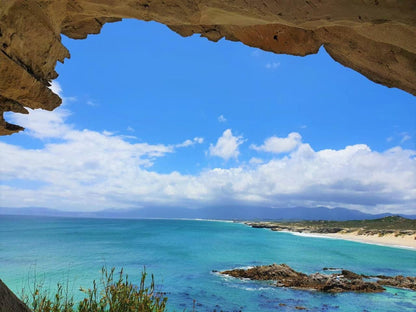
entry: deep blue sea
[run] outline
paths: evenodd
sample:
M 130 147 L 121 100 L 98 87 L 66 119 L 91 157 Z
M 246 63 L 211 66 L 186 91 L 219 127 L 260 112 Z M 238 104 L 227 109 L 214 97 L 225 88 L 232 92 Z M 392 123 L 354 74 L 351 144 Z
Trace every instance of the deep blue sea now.
M 416 251 L 371 245 L 332 239 L 304 237 L 262 229 L 254 229 L 241 224 L 221 222 L 176 220 L 134 220 L 88 219 L 0 216 L 0 277 L 16 294 L 33 282 L 33 277 L 51 287 L 59 281 L 69 284 L 75 295 L 80 296 L 79 287 L 90 287 L 93 279 L 99 279 L 102 266 L 124 268 L 130 279 L 138 281 L 141 271 L 145 266 L 148 273 L 153 273 L 159 291 L 167 292 L 169 311 L 191 311 L 195 300 L 197 311 L 297 311 L 295 307 L 304 307 L 309 311 L 416 311 L 416 292 L 391 288 L 381 294 L 357 294 L 353 293 L 327 294 L 314 291 L 277 288 L 266 283 L 241 280 L 221 276 L 211 271 L 275 263 L 286 263 L 296 270 L 308 273 L 320 272 L 324 267 L 344 268 L 359 273 L 371 275 L 405 275 L 416 276 Z

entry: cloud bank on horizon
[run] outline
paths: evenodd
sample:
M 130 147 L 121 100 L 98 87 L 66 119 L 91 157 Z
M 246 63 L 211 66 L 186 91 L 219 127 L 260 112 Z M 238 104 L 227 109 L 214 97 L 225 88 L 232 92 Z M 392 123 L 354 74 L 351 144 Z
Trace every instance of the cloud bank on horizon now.
M 381 152 L 374 151 L 364 144 L 349 145 L 341 149 L 325 149 L 315 151 L 311 145 L 303 141 L 301 133 L 291 132 L 285 137 L 270 136 L 262 142 L 251 142 L 249 137 L 233 134 L 233 129 L 225 129 L 215 142 L 208 142 L 202 137 L 191 137 L 175 144 L 132 143 L 131 138 L 105 131 L 81 130 L 70 124 L 67 120 L 70 115 L 68 100 L 64 98 L 64 105 L 52 112 L 34 110 L 28 115 L 13 114 L 9 116 L 13 121 L 26 127 L 26 135 L 41 140 L 41 148 L 32 148 L 1 142 L 0 191 L 0 202 L 3 207 L 42 207 L 78 211 L 91 211 L 109 208 L 129 208 L 153 205 L 180 206 L 194 208 L 212 205 L 238 204 L 277 207 L 290 207 L 295 206 L 314 207 L 319 206 L 352 208 L 367 212 L 413 213 L 416 206 L 416 151 L 397 146 Z M 219 157 L 226 163 L 231 160 L 236 160 L 234 166 L 218 166 L 214 168 L 202 168 L 197 174 L 186 174 L 175 171 L 161 173 L 152 169 L 155 163 L 170 154 L 178 153 L 195 145 L 205 146 L 205 157 Z M 245 162 L 239 148 L 246 143 L 256 155 Z M 58 84 L 54 82 L 53 87 L 55 91 L 63 93 Z

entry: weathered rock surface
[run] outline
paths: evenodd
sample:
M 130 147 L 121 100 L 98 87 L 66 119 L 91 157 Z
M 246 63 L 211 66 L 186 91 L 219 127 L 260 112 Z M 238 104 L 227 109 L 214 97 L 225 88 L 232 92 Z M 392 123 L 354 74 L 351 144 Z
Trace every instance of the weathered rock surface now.
M 335 60 L 361 73 L 375 82 L 416 94 L 416 2 L 412 0 L 285 0 L 281 1 L 267 0 L 202 0 L 198 1 L 186 0 L 167 1 L 161 0 L 54 0 L 9 0 L 0 2 L 0 111 L 0 135 L 10 134 L 23 128 L 6 123 L 2 116 L 4 111 L 25 112 L 25 107 L 51 110 L 60 105 L 61 99 L 48 88 L 50 81 L 58 76 L 54 69 L 57 61 L 62 62 L 71 55 L 61 42 L 61 34 L 77 39 L 84 39 L 89 34 L 97 34 L 105 23 L 118 21 L 124 18 L 133 18 L 148 21 L 153 20 L 167 25 L 182 36 L 189 36 L 195 33 L 214 41 L 224 38 L 269 51 L 302 56 L 317 52 L 322 45 Z
M 416 277 L 410 277 L 400 276 L 401 275 L 394 277 L 378 276 L 378 278 L 377 282 L 379 285 L 390 286 L 400 288 L 405 288 L 409 289 L 414 290 L 416 291 Z
M 273 281 L 277 287 L 288 287 L 304 289 L 313 289 L 324 292 L 336 293 L 343 292 L 364 292 L 368 293 L 381 292 L 385 290 L 381 285 L 391 286 L 401 288 L 406 288 L 416 290 L 416 278 L 399 276 L 393 277 L 382 276 L 376 277 L 363 276 L 347 270 L 342 270 L 340 274 L 326 274 L 316 273 L 309 275 L 296 271 L 285 264 L 271 264 L 273 265 L 259 266 L 247 269 L 237 269 L 220 272 L 223 274 L 238 278 L 247 278 L 252 280 Z M 364 278 L 371 278 L 376 281 L 368 281 Z
M 29 308 L 14 295 L 7 286 L 3 283 L 1 279 L 0 280 L 0 312 L 30 312 Z

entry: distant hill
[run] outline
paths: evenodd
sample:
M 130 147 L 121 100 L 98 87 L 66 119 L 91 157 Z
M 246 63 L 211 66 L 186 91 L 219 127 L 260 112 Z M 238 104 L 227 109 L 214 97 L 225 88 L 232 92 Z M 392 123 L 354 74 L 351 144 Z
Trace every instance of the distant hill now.
M 274 221 L 289 220 L 293 221 L 300 220 L 325 220 L 342 221 L 351 220 L 378 219 L 394 215 L 389 213 L 377 214 L 370 214 L 355 210 L 343 208 L 328 208 L 324 207 L 308 208 L 303 207 L 283 208 L 274 208 L 246 206 L 225 206 L 223 207 L 208 207 L 197 209 L 191 209 L 176 207 L 150 207 L 139 209 L 131 209 L 125 210 L 111 209 L 94 212 L 71 212 L 45 208 L 30 207 L 24 208 L 0 208 L 0 215 L 27 215 L 64 217 L 93 218 L 178 218 L 201 219 L 236 220 L 276 220 Z M 412 219 L 416 219 L 416 215 L 400 215 L 406 218 Z
M 0 207 L 0 215 L 16 215 L 35 216 L 39 216 L 62 217 L 97 217 L 95 213 L 77 212 L 67 211 L 63 211 L 54 209 L 38 207 L 13 208 Z
M 242 206 L 225 206 L 220 209 L 217 207 L 209 207 L 198 209 L 170 208 L 153 208 L 135 209 L 123 211 L 111 210 L 105 210 L 97 213 L 98 216 L 103 217 L 128 218 L 132 217 L 137 218 L 195 218 L 208 219 L 231 220 L 324 220 L 331 220 L 338 221 L 353 220 L 376 219 L 394 215 L 389 213 L 377 214 L 369 214 L 356 210 L 341 208 L 328 208 L 324 207 L 310 208 L 301 207 L 285 208 L 252 207 Z M 416 219 L 416 215 L 403 215 L 404 218 Z
M 353 228 L 357 228 L 369 230 L 407 230 L 416 231 L 416 219 L 410 219 L 395 215 L 376 219 L 340 221 L 307 221 L 302 223 L 309 226 L 332 227 Z

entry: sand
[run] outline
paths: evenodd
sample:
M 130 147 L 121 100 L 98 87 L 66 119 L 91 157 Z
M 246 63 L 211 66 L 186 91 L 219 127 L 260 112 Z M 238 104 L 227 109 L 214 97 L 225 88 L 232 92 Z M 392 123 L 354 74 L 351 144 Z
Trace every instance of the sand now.
M 348 233 L 324 234 L 319 234 L 320 237 L 327 237 L 359 242 L 387 246 L 403 248 L 412 249 L 416 249 L 416 234 L 410 235 L 396 236 L 393 234 L 387 234 L 383 236 L 375 235 L 358 235 L 358 231 L 354 232 Z

